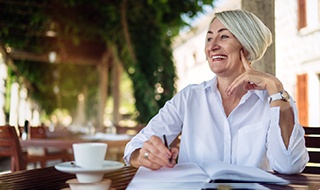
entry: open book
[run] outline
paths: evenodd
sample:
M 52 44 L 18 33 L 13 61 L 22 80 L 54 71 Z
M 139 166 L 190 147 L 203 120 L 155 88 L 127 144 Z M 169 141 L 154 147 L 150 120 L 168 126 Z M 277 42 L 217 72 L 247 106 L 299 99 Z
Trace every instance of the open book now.
M 164 167 L 158 170 L 151 170 L 144 167 L 140 167 L 128 187 L 128 189 L 150 188 L 155 189 L 199 189 L 214 188 L 220 184 L 229 184 L 234 189 L 245 189 L 267 189 L 257 183 L 270 183 L 274 184 L 285 185 L 289 183 L 288 181 L 274 175 L 258 168 L 254 167 L 235 165 L 230 164 L 218 161 L 214 161 L 212 162 L 204 162 L 203 164 L 199 165 L 190 162 L 177 164 L 174 168 L 168 168 Z M 211 186 L 207 184 L 211 182 Z

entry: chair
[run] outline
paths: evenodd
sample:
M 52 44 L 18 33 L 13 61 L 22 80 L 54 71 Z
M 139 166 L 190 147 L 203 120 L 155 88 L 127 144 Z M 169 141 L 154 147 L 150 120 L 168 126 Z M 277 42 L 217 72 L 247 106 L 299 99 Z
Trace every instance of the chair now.
M 6 126 L 0 126 L 0 156 L 7 157 L 11 157 L 11 167 L 10 167 L 12 172 L 17 171 L 23 170 L 27 169 L 27 164 L 30 163 L 44 162 L 44 157 L 40 156 L 28 155 L 27 152 L 24 152 L 21 147 L 19 139 L 18 134 L 15 127 L 8 125 L 4 125 Z
M 48 161 L 59 160 L 64 161 L 68 161 L 72 159 L 72 155 L 65 149 L 45 148 L 35 148 L 37 149 L 28 150 L 28 154 L 34 156 L 43 157 L 42 161 L 41 159 L 40 165 L 43 169 L 44 166 L 45 168 Z M 47 136 L 46 134 L 47 130 L 45 126 L 39 126 L 35 127 L 29 127 L 29 137 L 30 139 L 43 138 L 47 138 Z
M 20 144 L 18 136 L 15 127 L 12 127 L 8 125 L 4 126 L 0 126 L 0 156 L 9 157 L 11 157 L 11 172 L 16 171 L 25 170 L 26 168 L 26 164 L 23 153 L 22 153 Z
M 310 159 L 309 162 L 306 167 L 303 171 L 303 173 L 309 173 L 320 174 L 320 127 L 313 127 L 303 126 L 303 127 L 305 131 L 305 141 L 306 145 L 309 155 Z

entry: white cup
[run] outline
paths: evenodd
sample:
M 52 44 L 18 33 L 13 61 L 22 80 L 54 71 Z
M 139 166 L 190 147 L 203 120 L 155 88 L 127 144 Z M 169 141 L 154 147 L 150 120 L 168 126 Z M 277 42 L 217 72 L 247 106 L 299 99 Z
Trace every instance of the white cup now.
M 73 144 L 73 151 L 76 165 L 82 168 L 87 169 L 101 169 L 103 166 L 103 164 L 107 150 L 107 144 L 105 143 L 75 143 L 77 144 Z
M 75 160 L 75 164 L 79 167 L 83 168 L 85 170 L 89 170 L 93 171 L 96 169 L 101 169 L 103 166 L 103 164 L 107 150 L 108 145 L 105 143 L 75 143 L 77 144 L 73 144 L 73 151 Z M 103 173 L 87 172 L 80 172 L 76 174 L 78 181 L 82 183 L 91 183 L 101 181 L 103 177 Z

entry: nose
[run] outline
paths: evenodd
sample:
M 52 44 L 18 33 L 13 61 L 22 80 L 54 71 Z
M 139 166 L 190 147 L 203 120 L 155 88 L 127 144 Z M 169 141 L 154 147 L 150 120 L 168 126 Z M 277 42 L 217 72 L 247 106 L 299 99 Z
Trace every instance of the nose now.
M 211 51 L 215 51 L 220 49 L 221 46 L 218 44 L 216 40 L 212 39 L 209 43 L 208 41 L 206 45 L 207 50 Z

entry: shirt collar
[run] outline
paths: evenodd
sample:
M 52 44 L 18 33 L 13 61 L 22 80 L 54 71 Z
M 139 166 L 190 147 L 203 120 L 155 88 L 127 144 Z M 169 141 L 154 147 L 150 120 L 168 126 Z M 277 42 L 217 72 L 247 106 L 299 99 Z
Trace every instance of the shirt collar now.
M 249 90 L 246 94 L 249 98 L 252 94 L 256 94 L 254 95 L 258 96 L 261 101 L 264 101 L 266 97 L 266 92 L 265 94 L 266 90 Z
M 216 88 L 217 86 L 217 76 L 214 76 L 213 78 L 205 83 L 204 89 L 210 88 L 214 89 L 218 89 Z

